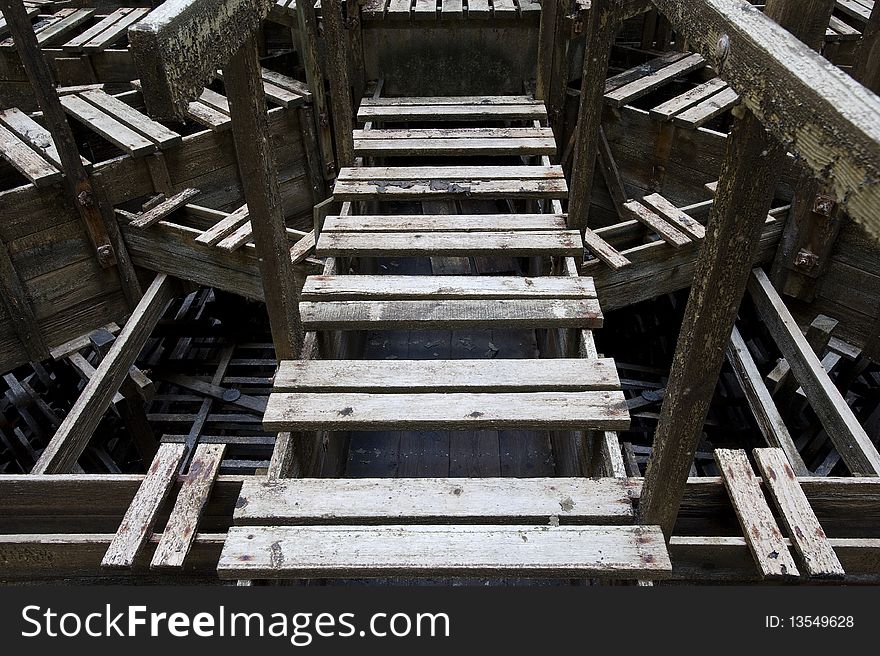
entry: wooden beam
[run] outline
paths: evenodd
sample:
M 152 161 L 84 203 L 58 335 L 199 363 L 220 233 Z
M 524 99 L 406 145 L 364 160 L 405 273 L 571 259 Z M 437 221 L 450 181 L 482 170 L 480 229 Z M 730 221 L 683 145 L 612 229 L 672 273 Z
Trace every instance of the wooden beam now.
M 805 392 L 812 407 L 846 465 L 854 475 L 880 476 L 880 454 L 825 370 L 789 311 L 763 271 L 755 268 L 748 284 L 750 293 L 761 317 Z
M 39 325 L 36 320 L 24 283 L 19 276 L 5 243 L 0 238 L 0 297 L 12 323 L 13 328 L 30 360 L 36 362 L 46 359 L 50 354 L 42 336 Z
M 596 161 L 599 151 L 600 130 L 604 103 L 603 96 L 611 50 L 621 21 L 620 4 L 618 0 L 594 0 L 589 15 L 585 41 L 589 44 L 584 61 L 582 80 L 569 200 L 569 226 L 583 230 L 588 227 L 588 218 Z
M 558 0 L 545 0 L 541 3 L 540 12 L 540 22 L 539 27 L 535 95 L 536 99 L 546 101 L 550 90 L 552 75 L 553 54 L 556 35 L 555 29 Z
M 176 281 L 161 273 L 153 281 L 98 368 L 95 375 L 86 386 L 44 451 L 33 470 L 33 474 L 62 473 L 68 471 L 74 466 L 87 445 L 96 427 L 135 361 L 140 351 L 165 309 L 176 293 Z
M 837 0 L 800 0 L 796 3 L 789 0 L 765 0 L 764 14 L 786 29 L 813 50 L 818 51 L 824 43 L 826 31 Z
M 297 286 L 293 266 L 290 259 L 275 162 L 269 147 L 269 132 L 266 105 L 255 38 L 249 37 L 225 67 L 225 83 L 233 125 L 233 133 L 240 176 L 250 219 L 277 358 L 281 360 L 297 357 L 302 347 L 303 334 L 299 315 Z
M 326 64 L 330 81 L 332 115 L 334 128 L 338 169 L 354 164 L 354 152 L 352 128 L 352 97 L 348 71 L 348 42 L 343 20 L 341 0 L 324 0 L 322 4 L 322 18 L 324 29 Z
M 151 115 L 161 118 L 184 118 L 189 104 L 201 94 L 206 83 L 215 77 L 218 66 L 222 66 L 235 52 L 239 51 L 256 31 L 272 5 L 268 0 L 229 0 L 222 3 L 200 0 L 170 0 L 152 11 L 145 18 L 129 28 L 130 51 L 143 88 L 145 102 Z M 259 95 L 264 98 L 263 88 L 260 84 Z
M 862 38 L 854 54 L 854 61 L 852 73 L 853 77 L 876 94 L 880 94 L 880 3 L 875 1 L 874 6 L 869 19 L 862 31 Z
M 324 79 L 320 63 L 320 50 L 318 38 L 318 25 L 314 6 L 310 3 L 297 3 L 296 6 L 300 36 L 299 43 L 308 86 L 313 95 L 323 165 L 322 169 L 325 179 L 334 178 L 337 170 L 333 149 L 332 132 L 330 126 L 330 116 L 324 83 Z
M 701 0 L 685 4 L 677 0 L 654 0 L 654 4 L 671 20 L 677 32 L 708 59 L 773 135 L 803 161 L 817 177 L 828 182 L 835 198 L 850 215 L 876 237 L 880 235 L 880 97 L 866 93 L 861 85 L 807 46 L 792 39 L 788 32 L 758 10 L 738 0 Z M 719 38 L 727 37 L 719 47 Z
M 810 472 L 804 462 L 782 418 L 749 350 L 738 329 L 734 327 L 731 335 L 731 339 L 726 351 L 727 358 L 733 369 L 736 377 L 745 394 L 754 417 L 766 441 L 770 446 L 780 448 L 786 456 L 793 470 L 800 476 L 809 476 Z
M 675 353 L 669 381 L 654 440 L 654 451 L 648 466 L 643 500 L 641 505 L 642 521 L 648 524 L 659 524 L 667 537 L 671 535 L 687 478 L 724 359 L 724 354 L 760 241 L 761 231 L 771 204 L 774 188 L 766 182 L 772 179 L 784 154 L 749 111 L 736 122 L 729 138 L 716 196 L 710 215 Z

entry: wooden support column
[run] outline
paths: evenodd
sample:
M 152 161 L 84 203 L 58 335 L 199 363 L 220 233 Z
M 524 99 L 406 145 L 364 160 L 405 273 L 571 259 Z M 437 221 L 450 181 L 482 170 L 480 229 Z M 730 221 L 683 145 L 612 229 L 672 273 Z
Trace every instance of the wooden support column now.
M 249 37 L 226 66 L 224 80 L 230 108 L 237 161 L 252 228 L 277 359 L 281 360 L 299 357 L 303 337 L 298 308 L 298 295 L 281 206 L 275 162 L 269 146 L 268 118 L 255 39 Z
M 347 36 L 343 20 L 341 4 L 340 0 L 328 0 L 322 3 L 322 10 L 328 74 L 330 79 L 331 103 L 337 159 L 337 163 L 340 168 L 354 165 L 354 152 L 352 126 L 352 97 L 348 71 Z
M 875 2 L 871 15 L 863 30 L 862 38 L 854 55 L 854 63 L 852 73 L 853 77 L 876 94 L 880 94 L 880 3 Z
M 584 230 L 588 225 L 588 217 L 596 159 L 598 154 L 603 104 L 604 89 L 611 49 L 620 23 L 620 12 L 617 0 L 595 0 L 590 10 L 586 37 L 587 50 L 585 55 L 570 189 L 568 227 Z
M 0 239 L 0 298 L 12 321 L 13 327 L 30 361 L 37 362 L 49 357 L 49 351 L 42 337 L 39 325 L 32 310 L 25 286 L 19 275 L 12 261 L 5 243 Z
M 297 2 L 296 6 L 300 35 L 300 50 L 305 71 L 307 83 L 313 97 L 323 165 L 323 174 L 326 179 L 331 179 L 335 177 L 337 169 L 335 162 L 329 111 L 328 107 L 323 74 L 321 68 L 317 21 L 313 4 Z
M 540 24 L 539 28 L 535 94 L 536 99 L 548 101 L 552 78 L 553 62 L 553 54 L 555 46 L 556 30 L 556 16 L 558 0 L 544 0 L 541 4 Z
M 73 134 L 55 90 L 51 72 L 44 58 L 32 25 L 21 0 L 0 0 L 0 8 L 15 42 L 15 46 L 30 81 L 32 89 L 42 112 L 44 122 L 54 141 L 64 173 L 65 186 L 72 203 L 76 207 L 94 249 L 99 264 L 104 268 L 117 267 L 123 291 L 132 308 L 141 297 L 141 290 L 124 244 L 115 225 L 111 207 L 101 207 L 102 196 L 93 186 L 92 182 L 83 165 Z
M 668 539 L 672 533 L 683 492 L 724 358 L 724 354 L 757 250 L 761 233 L 774 193 L 773 181 L 784 153 L 750 111 L 742 110 L 728 139 L 727 149 L 716 196 L 709 219 L 674 357 L 666 394 L 654 439 L 654 451 L 648 466 L 640 509 L 643 524 L 660 525 Z
M 547 95 L 545 102 L 547 107 L 550 126 L 554 129 L 557 140 L 561 141 L 565 138 L 562 133 L 564 122 L 564 111 L 566 91 L 568 80 L 568 60 L 567 56 L 569 37 L 567 31 L 568 15 L 574 0 L 556 0 L 555 4 L 552 45 L 548 54 L 548 60 L 549 76 L 547 80 Z
M 31 473 L 38 474 L 65 473 L 75 466 L 100 421 L 167 305 L 175 295 L 177 285 L 175 280 L 161 273 L 153 281 L 105 357 L 49 443 Z

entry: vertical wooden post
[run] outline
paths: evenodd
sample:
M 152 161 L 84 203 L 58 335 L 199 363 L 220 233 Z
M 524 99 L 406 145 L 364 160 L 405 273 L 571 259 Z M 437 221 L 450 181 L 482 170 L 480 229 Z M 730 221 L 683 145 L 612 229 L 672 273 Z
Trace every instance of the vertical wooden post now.
M 751 112 L 745 111 L 728 138 L 727 150 L 715 199 L 709 219 L 674 357 L 654 441 L 654 451 L 648 466 L 640 505 L 641 523 L 660 526 L 667 538 L 671 536 L 683 492 L 724 358 L 738 309 L 743 296 L 775 188 L 773 183 L 783 152 Z
M 237 160 L 245 198 L 249 212 L 277 360 L 298 358 L 304 341 L 298 307 L 298 295 L 282 211 L 275 164 L 270 148 L 267 112 L 255 39 L 252 34 L 233 56 L 225 69 L 224 82 L 228 98 Z
M 535 92 L 535 99 L 547 101 L 552 79 L 553 58 L 556 29 L 557 0 L 543 0 L 541 4 L 541 10 L 539 30 Z
M 317 21 L 313 4 L 306 2 L 298 2 L 296 6 L 300 33 L 300 51 L 303 61 L 308 86 L 313 95 L 323 163 L 323 174 L 326 179 L 333 179 L 336 174 L 336 168 L 330 124 L 330 117 L 324 83 L 324 79 L 320 64 Z
M 875 2 L 871 15 L 863 31 L 862 38 L 854 55 L 854 64 L 852 72 L 853 77 L 876 94 L 880 94 L 880 2 Z
M 139 301 L 142 293 L 124 244 L 118 232 L 107 225 L 108 213 L 102 212 L 99 203 L 101 198 L 94 188 L 91 180 L 82 163 L 73 134 L 55 90 L 51 72 L 43 56 L 32 25 L 21 0 L 0 0 L 0 8 L 12 35 L 23 66 L 27 74 L 37 101 L 43 114 L 43 120 L 56 146 L 65 176 L 64 180 L 67 191 L 82 220 L 95 251 L 98 262 L 104 268 L 116 267 L 119 273 L 121 286 L 132 309 Z M 110 210 L 109 221 L 114 221 Z
M 765 130 L 758 119 L 748 110 L 739 107 L 737 121 L 728 139 L 726 154 L 676 348 L 666 394 L 654 439 L 654 450 L 647 469 L 639 510 L 642 524 L 660 525 L 667 539 L 671 537 L 689 472 L 713 395 L 740 304 L 743 297 L 763 226 L 773 198 L 776 176 L 783 164 L 784 150 Z M 810 29 L 820 29 L 823 35 L 827 25 L 812 20 L 802 0 L 768 0 L 765 12 L 775 20 L 794 21 L 781 24 L 809 44 L 816 38 Z M 809 0 L 813 11 L 830 0 Z
M 569 227 L 583 230 L 587 227 L 594 172 L 599 145 L 599 132 L 601 125 L 604 90 L 611 50 L 619 25 L 619 14 L 616 0 L 594 0 L 589 14 L 584 64 L 569 198 Z
M 332 116 L 335 135 L 337 162 L 339 167 L 352 166 L 354 162 L 354 152 L 352 126 L 352 97 L 348 71 L 347 36 L 344 25 L 340 0 L 325 0 L 322 5 L 322 12 L 327 60 L 327 67 L 330 81 Z
M 554 130 L 557 140 L 563 140 L 564 112 L 566 92 L 568 80 L 568 15 L 574 0 L 556 0 L 554 23 L 554 34 L 550 53 L 548 86 L 546 102 L 550 125 Z

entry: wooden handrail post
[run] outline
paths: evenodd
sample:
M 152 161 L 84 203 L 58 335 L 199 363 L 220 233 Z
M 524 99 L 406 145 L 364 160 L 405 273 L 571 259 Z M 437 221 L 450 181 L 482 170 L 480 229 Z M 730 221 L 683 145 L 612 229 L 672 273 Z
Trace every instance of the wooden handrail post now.
M 340 0 L 325 0 L 322 5 L 322 12 L 327 59 L 327 69 L 330 80 L 331 104 L 338 167 L 352 166 L 354 162 L 354 151 L 352 127 L 352 96 L 349 78 L 347 36 L 344 24 Z
M 599 144 L 599 133 L 602 117 L 604 88 L 611 51 L 622 15 L 617 0 L 594 0 L 589 15 L 586 38 L 586 51 L 583 70 L 581 92 L 570 186 L 568 223 L 571 228 L 583 229 L 587 227 L 594 171 Z
M 536 75 L 535 92 L 536 99 L 547 101 L 552 79 L 552 70 L 554 47 L 556 32 L 556 22 L 557 0 L 543 0 L 541 5 Z

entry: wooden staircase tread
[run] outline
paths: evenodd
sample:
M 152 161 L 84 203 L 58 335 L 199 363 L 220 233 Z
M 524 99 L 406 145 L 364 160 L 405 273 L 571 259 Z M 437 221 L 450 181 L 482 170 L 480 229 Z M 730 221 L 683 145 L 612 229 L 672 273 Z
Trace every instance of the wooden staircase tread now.
M 290 360 L 281 362 L 274 383 L 274 392 L 308 391 L 312 392 L 367 391 L 374 393 L 409 392 L 490 392 L 579 391 L 620 389 L 620 382 L 613 359 L 607 358 L 592 359 L 560 358 L 556 359 L 503 359 L 431 360 Z
M 555 140 L 551 138 L 525 138 L 515 137 L 495 138 L 484 137 L 480 138 L 433 138 L 429 139 L 419 138 L 398 138 L 376 139 L 354 138 L 354 149 L 356 154 L 362 156 L 413 156 L 436 155 L 442 156 L 465 155 L 484 155 L 488 156 L 511 155 L 554 155 L 557 150 Z
M 592 429 L 619 430 L 628 428 L 630 420 L 624 396 L 620 390 L 578 392 L 478 393 L 390 393 L 381 394 L 341 392 L 325 393 L 274 393 L 270 395 L 263 421 L 263 428 L 268 431 L 409 429 L 424 430 L 474 430 L 506 427 L 528 429 Z
M 464 105 L 492 106 L 501 105 L 542 105 L 543 102 L 526 95 L 485 95 L 483 96 L 417 96 L 395 97 L 363 98 L 360 103 L 360 107 L 389 107 L 423 105 L 429 106 Z
M 403 576 L 508 576 L 596 577 L 658 578 L 672 571 L 663 536 L 658 527 L 645 526 L 449 525 L 445 526 L 393 525 L 389 526 L 358 526 L 234 527 L 230 530 L 218 564 L 220 578 L 277 578 Z
M 460 128 L 443 127 L 439 128 L 396 128 L 392 129 L 374 128 L 369 130 L 357 129 L 353 130 L 353 139 L 358 140 L 412 140 L 416 139 L 428 141 L 437 140 L 506 139 L 554 139 L 554 134 L 551 128 L 547 127 L 476 127 Z
M 387 232 L 395 233 L 416 232 L 498 232 L 567 230 L 566 215 L 562 214 L 481 214 L 475 215 L 431 214 L 427 215 L 368 215 L 342 216 L 330 215 L 325 218 L 321 233 L 342 232 L 378 233 Z
M 562 523 L 618 524 L 633 523 L 634 514 L 625 479 L 549 478 L 362 478 L 358 479 L 283 479 L 275 481 L 244 481 L 233 518 L 236 525 L 253 525 L 435 523 L 546 523 L 554 516 Z
M 472 97 L 427 97 L 363 99 L 359 108 L 357 117 L 359 122 L 424 120 L 440 122 L 466 120 L 536 120 L 543 121 L 547 119 L 547 113 L 543 102 L 522 96 L 492 96 Z
M 307 301 L 364 300 L 398 300 L 443 299 L 457 300 L 492 299 L 594 299 L 598 296 L 592 278 L 586 277 L 552 276 L 531 277 L 511 276 L 493 276 L 367 275 L 317 275 L 307 277 L 300 297 Z
M 377 233 L 343 232 L 321 233 L 316 249 L 317 256 L 355 256 L 374 257 L 388 255 L 420 256 L 424 255 L 471 256 L 504 254 L 512 256 L 581 256 L 584 248 L 580 232 L 576 230 L 567 231 L 555 230 L 546 232 L 535 231 L 436 233 L 431 232 Z
M 377 181 L 461 180 L 534 180 L 564 180 L 564 173 L 562 167 L 557 165 L 541 166 L 501 165 L 496 166 L 485 165 L 481 166 L 401 166 L 345 167 L 339 170 L 338 181 Z
M 299 305 L 304 329 L 309 330 L 367 330 L 485 328 L 601 328 L 603 316 L 597 299 L 485 299 L 463 300 L 436 299 L 431 300 L 354 300 L 310 302 L 305 300 Z

